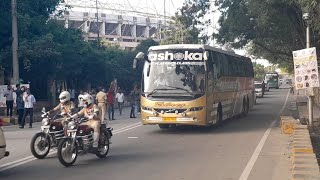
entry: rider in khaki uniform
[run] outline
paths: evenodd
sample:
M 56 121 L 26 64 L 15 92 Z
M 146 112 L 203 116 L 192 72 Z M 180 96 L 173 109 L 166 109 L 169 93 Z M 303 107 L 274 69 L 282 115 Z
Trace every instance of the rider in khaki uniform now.
M 82 123 L 83 125 L 87 125 L 88 126 L 94 130 L 93 145 L 93 151 L 97 151 L 99 139 L 100 131 L 100 127 L 101 125 L 99 116 L 99 111 L 98 106 L 93 103 L 94 101 L 93 97 L 91 95 L 87 94 L 86 94 L 84 95 L 83 96 L 83 100 L 84 108 L 80 111 L 72 116 L 72 118 L 83 117 L 85 117 L 89 119 L 87 122 Z
M 50 115 L 59 111 L 63 117 L 64 118 L 61 118 L 54 121 L 61 121 L 61 122 L 64 126 L 67 118 L 68 118 L 67 114 L 69 113 L 73 113 L 75 110 L 75 106 L 73 102 L 71 101 L 70 100 L 70 93 L 67 91 L 62 91 L 59 96 L 60 104 L 58 105 L 53 109 L 48 112 L 49 114 Z
M 104 89 L 102 89 L 97 93 L 96 97 L 96 101 L 98 105 L 100 118 L 101 122 L 101 124 L 106 124 L 105 118 L 106 112 L 106 107 L 107 109 L 106 102 L 107 97 L 105 91 L 104 93 Z

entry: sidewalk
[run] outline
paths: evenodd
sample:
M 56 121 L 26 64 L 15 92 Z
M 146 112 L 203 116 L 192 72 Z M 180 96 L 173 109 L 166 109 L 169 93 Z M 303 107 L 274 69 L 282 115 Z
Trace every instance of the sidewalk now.
M 320 164 L 320 107 L 315 105 L 313 107 L 313 125 L 311 126 L 309 126 L 310 135 L 313 147 L 315 151 L 316 156 L 318 160 L 319 166 Z M 298 113 L 298 119 L 302 120 L 301 121 L 301 123 L 308 123 L 309 116 L 308 113 L 308 103 L 307 105 L 308 100 L 306 96 L 302 95 L 304 92 L 297 95 L 296 93 L 295 97 L 295 101 L 297 105 Z

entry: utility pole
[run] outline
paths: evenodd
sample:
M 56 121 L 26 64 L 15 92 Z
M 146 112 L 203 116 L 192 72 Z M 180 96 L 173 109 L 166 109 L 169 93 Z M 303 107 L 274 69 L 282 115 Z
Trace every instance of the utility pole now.
M 18 42 L 17 17 L 17 5 L 16 0 L 11 0 L 12 19 L 12 40 L 13 38 L 12 45 L 12 66 L 13 76 L 12 78 L 13 82 L 11 83 L 15 84 L 19 83 L 19 70 L 18 53 Z
M 313 88 L 311 87 L 306 89 L 305 94 L 307 96 L 308 100 L 308 107 L 309 121 L 309 125 L 312 125 L 313 121 L 313 92 Z M 307 25 L 306 30 L 306 48 L 310 48 L 310 20 L 309 13 L 307 12 L 303 14 L 303 19 L 305 20 Z
M 98 8 L 98 0 L 96 0 L 96 11 L 97 17 L 96 15 L 97 27 L 98 31 L 97 38 L 98 47 L 100 47 L 100 30 L 99 23 Z
M 164 0 L 164 31 L 163 29 L 164 34 L 163 32 L 163 38 L 162 36 L 163 40 L 165 38 L 166 28 L 166 0 Z

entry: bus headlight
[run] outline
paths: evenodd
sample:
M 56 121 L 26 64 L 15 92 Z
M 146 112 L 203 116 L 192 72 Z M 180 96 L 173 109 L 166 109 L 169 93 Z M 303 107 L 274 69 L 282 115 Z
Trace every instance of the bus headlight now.
M 47 118 L 43 118 L 42 123 L 43 126 L 45 126 L 49 125 L 49 119 Z
M 189 111 L 200 111 L 204 108 L 202 107 L 194 107 L 189 109 L 191 110 Z
M 187 115 L 186 112 L 183 112 L 182 115 L 184 117 Z
M 155 111 L 153 113 L 154 116 L 158 116 L 159 113 Z

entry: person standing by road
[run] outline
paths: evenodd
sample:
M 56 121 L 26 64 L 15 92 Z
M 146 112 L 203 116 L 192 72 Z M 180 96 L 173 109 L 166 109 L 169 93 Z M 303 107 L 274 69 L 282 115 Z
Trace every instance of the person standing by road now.
M 22 124 L 22 128 L 24 128 L 25 122 L 27 115 L 31 116 L 30 117 L 29 124 L 29 128 L 32 128 L 33 118 L 33 108 L 36 101 L 35 97 L 31 94 L 30 89 L 27 89 L 26 93 L 23 98 L 24 104 L 24 108 L 25 106 L 23 117 Z
M 109 120 L 115 120 L 114 117 L 114 95 L 112 89 L 110 88 L 107 94 L 107 98 L 108 114 Z M 112 114 L 112 119 L 111 117 Z
M 16 104 L 18 116 L 18 120 L 19 128 L 20 128 L 24 127 L 22 125 L 22 123 L 24 112 L 24 104 L 23 97 L 23 93 L 20 93 L 18 97 L 17 95 Z
M 131 111 L 130 112 L 130 118 L 136 118 L 135 113 L 135 107 L 136 103 L 135 98 L 135 92 L 137 89 L 136 85 L 135 87 L 134 85 L 134 89 L 130 92 L 129 96 L 130 100 Z
M 124 100 L 124 94 L 121 89 L 119 89 L 117 95 L 116 93 L 116 98 L 118 105 L 120 116 L 122 115 L 122 111 Z
M 102 88 L 99 89 L 101 90 L 97 93 L 96 97 L 96 101 L 98 105 L 99 110 L 99 114 L 101 122 L 101 124 L 106 124 L 105 118 L 106 116 L 106 110 L 107 96 L 104 89 Z
M 14 92 L 10 84 L 9 86 L 8 84 L 7 89 L 4 93 L 4 97 L 6 97 L 6 102 L 7 114 L 8 118 L 9 116 L 12 117 L 13 103 L 14 105 L 13 92 Z

